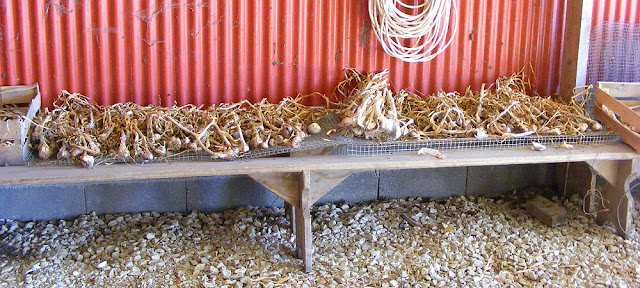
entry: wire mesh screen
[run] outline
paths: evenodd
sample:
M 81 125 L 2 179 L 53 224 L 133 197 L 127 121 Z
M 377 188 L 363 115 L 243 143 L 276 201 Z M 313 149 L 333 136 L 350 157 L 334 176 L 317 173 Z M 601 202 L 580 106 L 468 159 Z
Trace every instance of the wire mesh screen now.
M 353 140 L 352 142 L 342 146 L 338 149 L 338 153 L 348 155 L 369 156 L 416 152 L 422 148 L 431 148 L 443 151 L 480 150 L 485 150 L 529 147 L 535 142 L 551 147 L 554 147 L 564 143 L 574 145 L 601 144 L 620 140 L 618 136 L 610 133 L 594 133 L 574 136 L 546 136 L 538 137 L 534 136 L 505 138 L 504 139 L 494 138 L 477 139 L 473 138 L 435 139 L 416 141 L 398 141 L 382 143 L 364 140 Z
M 243 156 L 243 158 L 255 158 L 275 155 L 279 154 L 303 151 L 311 150 L 329 147 L 336 147 L 352 142 L 349 138 L 340 135 L 336 133 L 331 134 L 331 137 L 327 136 L 327 132 L 332 129 L 335 129 L 341 120 L 339 116 L 334 114 L 331 114 L 317 121 L 322 128 L 320 132 L 314 135 L 310 135 L 304 140 L 300 146 L 296 148 L 282 147 L 275 147 L 267 149 L 251 151 Z
M 265 157 L 296 152 L 329 147 L 336 147 L 334 154 L 357 156 L 366 156 L 387 155 L 401 153 L 414 153 L 423 148 L 431 148 L 443 151 L 484 150 L 530 147 L 534 141 L 552 148 L 564 143 L 574 145 L 604 144 L 605 143 L 619 141 L 620 137 L 606 131 L 581 135 L 541 136 L 535 136 L 504 138 L 486 138 L 482 139 L 470 138 L 433 139 L 414 141 L 400 141 L 380 142 L 342 136 L 337 133 L 327 136 L 328 131 L 336 128 L 340 120 L 338 115 L 330 115 L 318 121 L 322 128 L 321 132 L 315 135 L 311 135 L 302 142 L 301 146 L 296 148 L 286 147 L 271 147 L 267 149 L 256 150 L 240 155 L 239 159 L 247 159 Z M 140 159 L 131 159 L 125 160 L 105 157 L 96 159 L 95 164 L 124 163 L 136 164 L 183 161 L 212 161 L 211 156 L 203 152 L 192 153 L 178 153 L 155 159 L 151 161 L 144 161 Z M 29 165 L 39 166 L 46 165 L 78 165 L 72 160 L 42 160 L 37 157 L 37 151 L 32 148 L 30 158 Z
M 319 134 L 310 135 L 302 142 L 300 146 L 295 148 L 283 146 L 276 146 L 265 149 L 252 150 L 246 153 L 239 155 L 238 159 L 247 159 L 265 157 L 290 153 L 330 147 L 337 147 L 351 142 L 351 140 L 335 133 L 330 137 L 326 136 L 328 131 L 337 127 L 340 120 L 339 115 L 328 115 L 328 116 L 318 120 L 322 130 Z M 95 160 L 95 165 L 114 163 L 127 163 L 136 164 L 187 161 L 213 161 L 212 156 L 201 150 L 200 152 L 192 152 L 170 153 L 166 156 L 156 158 L 150 161 L 146 161 L 140 158 L 132 159 L 120 159 L 109 157 L 100 157 Z M 29 149 L 26 157 L 28 164 L 33 166 L 54 165 L 78 165 L 74 160 L 43 160 L 38 158 L 38 151 L 35 149 Z
M 605 23 L 598 25 L 592 30 L 590 41 L 589 56 L 587 72 L 587 82 L 595 86 L 598 81 L 629 82 L 640 82 L 640 23 L 605 22 Z

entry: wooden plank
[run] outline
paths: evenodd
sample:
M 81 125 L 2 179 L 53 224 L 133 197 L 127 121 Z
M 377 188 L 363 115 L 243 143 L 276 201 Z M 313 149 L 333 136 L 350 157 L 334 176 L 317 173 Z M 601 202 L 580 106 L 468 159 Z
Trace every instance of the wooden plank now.
M 613 97 L 636 97 L 640 96 L 640 84 L 636 83 L 615 83 L 605 82 L 599 83 L 595 93 L 595 102 L 593 106 L 593 112 L 594 116 L 619 135 L 627 143 L 633 147 L 636 151 L 640 151 L 640 134 L 633 131 L 627 126 L 623 124 L 606 113 L 602 107 L 603 104 L 609 110 L 614 113 L 623 122 L 630 125 L 635 126 L 636 129 L 640 128 L 640 116 L 636 111 L 632 110 L 622 102 Z
M 605 105 L 608 109 L 615 113 L 620 119 L 629 124 L 636 125 L 640 125 L 640 115 L 632 110 L 621 102 L 616 99 L 610 94 L 607 93 L 598 87 L 597 86 L 595 96 L 595 100 L 594 108 L 600 108 L 599 104 Z M 638 95 L 635 96 L 640 96 L 640 90 L 638 90 Z M 597 118 L 602 121 L 604 119 Z
M 593 105 L 593 115 L 603 123 L 609 128 L 614 131 L 628 144 L 633 147 L 636 151 L 640 151 L 640 135 L 632 131 L 620 122 L 615 120 L 607 115 L 602 108 L 598 105 Z
M 311 175 L 310 171 L 303 171 L 300 175 L 300 188 L 301 204 L 299 207 L 295 207 L 296 235 L 296 247 L 297 257 L 303 260 L 303 268 L 304 272 L 309 273 L 311 272 L 312 262 L 312 234 L 311 223 L 309 195 L 311 184 Z
M 311 171 L 311 183 L 309 197 L 309 203 L 313 204 L 339 184 L 354 172 L 350 170 L 343 171 L 339 170 L 337 171 Z
M 299 183 L 299 173 L 291 172 L 293 173 L 282 173 L 277 172 L 273 173 L 252 173 L 247 175 L 270 190 L 284 200 L 294 206 L 300 206 Z
M 598 82 L 598 88 L 604 92 L 614 97 L 640 97 L 640 83 L 630 82 Z
M 594 161 L 588 162 L 588 165 L 592 167 L 592 168 L 597 174 L 601 176 L 610 183 L 615 184 L 620 176 L 618 170 L 619 161 L 603 160 L 598 161 Z
M 568 0 L 566 9 L 563 48 L 561 73 L 559 94 L 567 101 L 573 94 L 574 87 L 586 85 L 586 77 L 588 56 L 590 33 L 592 18 L 593 0 Z
M 623 143 L 607 143 L 609 144 L 578 146 L 572 150 L 551 147 L 543 151 L 533 151 L 527 148 L 496 150 L 474 150 L 445 152 L 446 159 L 438 159 L 410 154 L 399 154 L 384 156 L 351 156 L 339 155 L 267 158 L 239 160 L 228 162 L 207 162 L 203 161 L 189 162 L 159 163 L 139 165 L 123 164 L 99 165 L 92 169 L 87 169 L 76 166 L 22 166 L 0 167 L 0 186 L 53 184 L 60 183 L 111 182 L 116 181 L 228 175 L 299 172 L 303 170 L 314 171 L 404 169 L 501 165 L 576 162 L 598 160 L 621 160 L 630 159 L 640 156 L 632 148 Z
M 0 99 L 0 107 L 4 104 L 8 103 L 21 105 L 29 103 L 28 107 L 18 107 L 13 110 L 19 113 L 28 120 L 16 119 L 5 121 L 0 121 L 0 140 L 3 142 L 7 141 L 12 144 L 6 147 L 5 143 L 0 143 L 0 165 L 23 165 L 27 162 L 28 148 L 27 134 L 31 125 L 31 121 L 39 110 L 41 105 L 41 98 L 38 84 L 27 86 L 16 86 L 0 87 L 1 92 L 0 97 L 6 100 Z
M 10 104 L 29 104 L 35 97 L 39 92 L 38 83 L 33 85 L 11 86 L 0 87 L 0 106 Z

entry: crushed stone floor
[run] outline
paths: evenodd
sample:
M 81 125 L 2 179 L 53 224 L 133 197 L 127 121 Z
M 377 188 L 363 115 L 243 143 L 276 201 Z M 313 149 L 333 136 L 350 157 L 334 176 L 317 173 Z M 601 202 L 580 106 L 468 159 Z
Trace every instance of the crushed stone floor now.
M 302 262 L 294 257 L 294 237 L 289 230 L 283 209 L 243 207 L 219 213 L 162 214 L 146 213 L 96 216 L 92 214 L 70 220 L 27 222 L 0 220 L 0 287 L 439 287 L 638 287 L 640 282 L 640 238 L 634 230 L 631 241 L 614 235 L 612 226 L 597 226 L 592 217 L 583 213 L 581 197 L 554 201 L 568 210 L 568 224 L 552 229 L 526 215 L 523 201 L 506 196 L 499 199 L 457 197 L 434 201 L 419 199 L 395 200 L 358 204 L 330 204 L 314 207 L 312 213 L 314 254 L 312 274 L 301 273 Z M 640 221 L 635 221 L 635 228 L 640 230 Z

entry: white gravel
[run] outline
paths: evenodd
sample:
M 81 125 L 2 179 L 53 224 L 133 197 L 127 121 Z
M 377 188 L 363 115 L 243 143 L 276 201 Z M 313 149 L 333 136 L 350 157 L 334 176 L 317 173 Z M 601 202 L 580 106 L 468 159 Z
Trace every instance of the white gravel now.
M 549 228 L 525 215 L 522 205 L 512 201 L 458 197 L 440 201 L 398 200 L 355 205 L 345 204 L 329 204 L 313 208 L 313 241 L 315 248 L 312 274 L 301 273 L 301 261 L 293 256 L 294 238 L 288 229 L 283 209 L 243 207 L 220 213 L 163 214 L 151 213 L 97 216 L 93 213 L 68 221 L 30 222 L 0 221 L 0 287 L 283 287 L 430 287 L 434 286 L 495 287 L 509 286 L 518 287 L 591 287 L 596 286 L 637 287 L 640 282 L 640 244 L 634 240 L 623 240 L 614 234 L 612 227 L 596 225 L 592 218 L 582 213 L 579 200 L 558 202 L 568 209 L 569 223 L 563 227 Z

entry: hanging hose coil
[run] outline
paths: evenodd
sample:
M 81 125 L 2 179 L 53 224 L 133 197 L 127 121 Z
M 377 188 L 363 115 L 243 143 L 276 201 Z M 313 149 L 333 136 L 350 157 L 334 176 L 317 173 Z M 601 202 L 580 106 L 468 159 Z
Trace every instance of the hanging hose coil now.
M 432 60 L 450 45 L 457 31 L 458 12 L 455 0 L 425 0 L 422 4 L 412 5 L 405 3 L 401 0 L 369 0 L 369 14 L 373 29 L 380 43 L 385 51 L 392 56 L 407 62 L 424 62 Z M 418 13 L 405 13 L 406 9 L 418 11 Z M 451 27 L 453 32 L 448 33 Z

